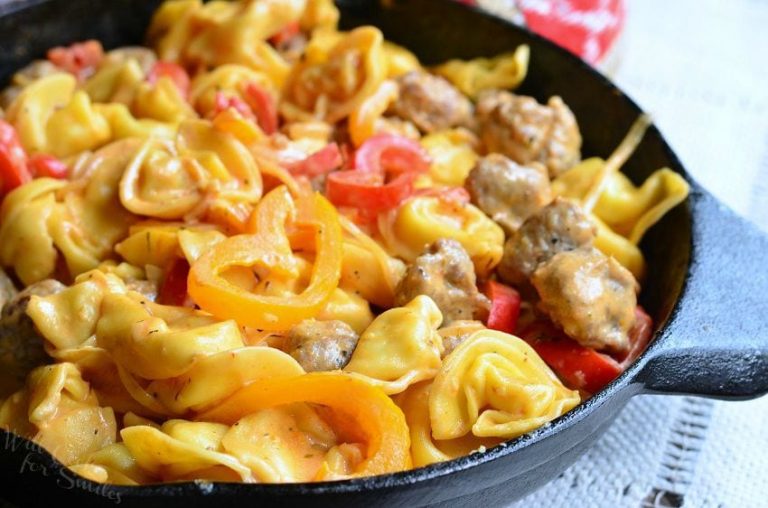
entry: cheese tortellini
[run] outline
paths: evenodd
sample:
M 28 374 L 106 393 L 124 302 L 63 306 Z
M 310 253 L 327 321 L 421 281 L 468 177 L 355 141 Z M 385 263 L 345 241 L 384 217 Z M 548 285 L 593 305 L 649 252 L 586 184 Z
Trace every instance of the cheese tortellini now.
M 70 363 L 57 364 L 39 367 L 30 373 L 26 387 L 12 395 L 0 407 L 0 426 L 32 439 L 50 452 L 66 466 L 82 462 L 89 454 L 115 442 L 117 430 L 114 412 L 111 407 L 101 407 L 97 398 L 81 375 L 76 366 Z
M 500 226 L 472 204 L 463 204 L 435 197 L 414 197 L 407 201 L 394 212 L 381 216 L 379 223 L 380 230 L 387 246 L 391 251 L 407 260 L 412 261 L 423 251 L 424 247 L 442 238 L 449 238 L 457 240 L 469 254 L 474 264 L 476 273 L 481 277 L 486 277 L 500 261 L 503 253 L 504 233 Z
M 48 178 L 39 178 L 17 189 L 7 196 L 0 209 L 0 264 L 13 267 L 22 282 L 30 284 L 51 276 L 55 271 L 59 253 L 63 257 L 70 274 L 74 276 L 94 268 L 109 255 L 115 243 L 124 236 L 135 217 L 121 206 L 117 189 L 128 159 L 138 146 L 137 140 L 127 139 L 109 145 L 84 158 L 80 166 L 81 180 L 68 183 Z
M 532 430 L 562 415 L 580 402 L 578 391 L 568 390 L 531 347 L 519 338 L 493 330 L 482 330 L 474 333 L 447 356 L 433 383 L 429 396 L 429 411 L 433 437 L 437 439 L 455 439 L 471 433 L 479 437 L 513 438 Z
M 434 302 L 429 297 L 421 295 L 417 297 L 405 306 L 391 309 L 379 315 L 363 333 L 350 361 L 343 370 L 364 376 L 389 394 L 399 393 L 413 383 L 434 377 L 441 364 L 442 339 L 436 331 L 442 321 L 442 315 Z

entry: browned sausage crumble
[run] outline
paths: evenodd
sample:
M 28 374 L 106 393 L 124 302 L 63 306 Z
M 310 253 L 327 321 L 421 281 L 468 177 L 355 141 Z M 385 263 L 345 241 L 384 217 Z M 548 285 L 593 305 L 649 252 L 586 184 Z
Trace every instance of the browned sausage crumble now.
M 433 299 L 443 314 L 444 325 L 456 320 L 473 319 L 485 320 L 491 304 L 486 296 L 478 291 L 474 266 L 469 256 L 460 243 L 452 239 L 440 239 L 434 243 L 408 267 L 404 276 L 395 290 L 395 306 L 404 306 L 418 295 L 426 295 Z
M 287 351 L 302 367 L 307 372 L 337 370 L 343 368 L 349 361 L 360 337 L 347 323 L 338 320 L 320 321 L 312 319 L 307 319 L 292 327 L 289 332 L 289 342 Z
M 477 104 L 477 115 L 480 137 L 488 152 L 502 153 L 520 164 L 535 162 L 543 163 L 547 168 L 552 179 L 569 169 L 580 160 L 581 138 L 577 122 L 572 112 L 559 96 L 550 98 L 546 106 L 540 104 L 532 97 L 520 96 L 504 91 L 495 90 L 482 93 Z
M 499 276 L 505 281 L 514 285 L 525 286 L 533 273 L 540 264 L 545 262 L 558 253 L 584 247 L 591 247 L 597 230 L 589 218 L 576 203 L 562 198 L 558 198 L 528 219 L 506 242 L 502 259 L 498 269 Z
M 465 185 L 470 194 L 472 202 L 501 226 L 510 234 L 519 228 L 526 219 L 537 212 L 552 200 L 549 178 L 546 168 L 539 163 L 533 162 L 527 165 L 521 165 L 500 154 L 493 153 L 481 158 L 469 174 Z
M 605 349 L 615 352 L 625 351 L 630 347 L 628 334 L 635 321 L 636 296 L 638 285 L 631 273 L 612 258 L 595 249 L 578 249 L 557 254 L 536 269 L 531 280 L 541 299 L 538 306 L 572 338 L 584 346 L 600 350 Z
M 446 80 L 441 77 L 419 71 L 411 71 L 398 78 L 399 96 L 396 102 L 392 105 L 391 110 L 398 116 L 415 124 L 421 131 L 429 133 L 457 126 L 468 126 L 472 119 L 472 104 L 462 93 Z

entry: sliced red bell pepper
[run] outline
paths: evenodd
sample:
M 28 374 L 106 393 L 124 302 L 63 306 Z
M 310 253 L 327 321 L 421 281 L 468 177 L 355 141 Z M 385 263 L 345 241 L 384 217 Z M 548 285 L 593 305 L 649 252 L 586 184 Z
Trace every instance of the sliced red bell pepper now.
M 414 182 L 418 174 L 429 171 L 429 160 L 424 151 L 418 143 L 405 137 L 388 134 L 380 134 L 367 139 L 357 150 L 354 155 L 354 170 L 335 172 L 328 175 L 326 193 L 329 199 L 337 206 L 345 206 L 359 208 L 372 215 L 395 207 L 414 193 Z M 390 181 L 386 181 L 387 176 L 394 176 Z
M 393 208 L 412 195 L 414 188 L 413 184 L 417 175 L 413 173 L 403 173 L 384 185 L 383 178 L 379 175 L 352 170 L 335 172 L 328 175 L 326 186 L 326 197 L 337 206 L 345 206 L 357 208 L 374 213 L 385 211 Z
M 65 163 L 53 156 L 45 154 L 39 154 L 30 158 L 28 162 L 28 168 L 34 177 L 49 177 L 59 179 L 67 179 L 69 167 Z
M 210 117 L 214 117 L 227 109 L 232 108 L 245 118 L 256 121 L 256 118 L 250 106 L 237 96 L 229 96 L 219 90 L 215 95 L 214 102 L 214 109 Z
M 188 294 L 187 287 L 187 282 L 190 266 L 186 259 L 182 258 L 176 258 L 171 264 L 166 273 L 158 292 L 158 303 L 163 305 L 186 306 L 190 306 L 194 305 Z
M 367 139 L 356 151 L 354 157 L 355 170 L 370 173 L 383 173 L 394 175 L 408 172 L 423 173 L 428 171 L 430 167 L 429 158 L 425 151 L 417 141 L 401 136 L 390 134 L 380 134 Z
M 278 127 L 278 117 L 276 101 L 271 93 L 261 86 L 254 82 L 250 82 L 245 86 L 244 95 L 244 100 L 249 105 L 255 116 L 259 125 L 267 135 L 275 133 Z
M 300 33 L 300 26 L 299 21 L 293 21 L 284 26 L 282 29 L 268 39 L 271 44 L 275 47 L 279 47 L 281 46 Z
M 47 54 L 48 60 L 61 69 L 74 75 L 81 80 L 86 78 L 95 72 L 97 67 L 104 57 L 104 52 L 101 43 L 95 40 L 88 40 L 83 42 L 75 43 L 67 47 L 61 46 L 50 49 Z
M 612 357 L 581 345 L 568 337 L 551 323 L 541 321 L 529 325 L 520 335 L 553 370 L 568 387 L 595 393 L 619 376 L 623 370 L 622 366 Z
M 289 172 L 295 176 L 306 176 L 310 178 L 326 174 L 340 167 L 342 163 L 342 156 L 339 147 L 336 143 L 328 143 L 325 147 L 302 160 L 295 162 L 286 165 Z
M 511 334 L 513 334 L 515 330 L 520 311 L 521 301 L 520 294 L 513 288 L 490 279 L 485 285 L 484 292 L 491 302 L 491 306 L 486 325 L 488 328 Z
M 183 97 L 186 98 L 188 95 L 190 87 L 190 77 L 186 70 L 181 66 L 173 62 L 161 61 L 157 61 L 150 70 L 147 76 L 147 81 L 151 84 L 155 84 L 160 77 L 169 77 L 176 86 Z
M 0 120 L 0 193 L 4 195 L 23 184 L 33 179 L 28 167 L 27 154 L 22 146 L 16 131 L 14 127 L 6 121 Z

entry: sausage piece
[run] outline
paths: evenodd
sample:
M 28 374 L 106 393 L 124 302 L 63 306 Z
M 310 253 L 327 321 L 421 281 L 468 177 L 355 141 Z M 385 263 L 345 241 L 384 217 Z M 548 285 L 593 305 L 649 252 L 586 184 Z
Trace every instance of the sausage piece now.
M 478 331 L 487 329 L 480 321 L 472 320 L 458 320 L 451 323 L 447 326 L 440 328 L 438 332 L 442 339 L 444 349 L 442 355 L 443 359 L 448 355 L 457 347 L 473 334 Z
M 338 320 L 320 321 L 312 319 L 307 319 L 293 326 L 289 332 L 288 352 L 307 372 L 320 371 L 327 371 L 341 369 L 348 363 L 360 337 L 347 323 Z
M 559 96 L 551 97 L 546 105 L 539 104 L 533 97 L 515 95 L 505 91 L 487 91 L 478 99 L 477 114 L 480 137 L 488 152 L 496 152 L 504 154 L 520 164 L 535 162 L 543 163 L 547 167 L 550 178 L 554 178 L 569 169 L 580 160 L 581 137 L 576 120 L 572 112 Z
M 396 115 L 415 124 L 421 131 L 429 133 L 457 126 L 468 126 L 472 119 L 472 104 L 464 95 L 444 78 L 421 71 L 411 71 L 397 78 L 399 89 L 399 96 L 391 108 Z
M 533 162 L 527 165 L 520 165 L 503 155 L 494 153 L 481 158 L 470 172 L 465 185 L 470 194 L 473 203 L 505 229 L 508 235 L 518 229 L 526 219 L 537 212 L 552 200 L 552 196 L 547 169 L 539 163 Z
M 469 256 L 460 243 L 452 239 L 440 239 L 427 248 L 426 252 L 418 257 L 408 267 L 404 276 L 398 284 L 395 291 L 395 304 L 399 306 L 405 305 L 418 295 L 427 295 L 436 303 L 443 315 L 443 323 L 447 324 L 456 320 L 472 319 L 485 320 L 490 308 L 490 302 L 487 297 L 478 291 L 474 266 Z
M 526 220 L 521 227 L 510 236 L 505 245 L 502 259 L 498 267 L 498 274 L 504 281 L 513 285 L 525 287 L 530 277 L 539 265 L 545 262 L 558 253 L 584 247 L 591 247 L 597 231 L 589 218 L 576 203 L 562 198 L 558 198 Z
M 638 285 L 632 274 L 615 260 L 593 248 L 560 252 L 536 269 L 531 280 L 541 299 L 538 306 L 572 338 L 584 346 L 600 350 L 604 349 L 616 352 L 628 351 L 629 345 L 628 333 L 634 324 Z
M 22 386 L 28 372 L 40 365 L 46 363 L 49 359 L 44 350 L 44 340 L 35 327 L 31 319 L 25 314 L 31 296 L 48 296 L 58 293 L 67 287 L 52 278 L 32 284 L 12 298 L 4 305 L 0 314 L 0 370 L 3 380 L 0 384 L 4 387 L 15 386 Z M 0 397 L 7 395 L 0 393 Z

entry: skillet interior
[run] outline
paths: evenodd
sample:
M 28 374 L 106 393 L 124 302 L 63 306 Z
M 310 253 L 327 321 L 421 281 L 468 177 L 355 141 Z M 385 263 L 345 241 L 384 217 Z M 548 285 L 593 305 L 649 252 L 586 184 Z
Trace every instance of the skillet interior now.
M 168 506 L 174 500 L 186 506 L 210 505 L 247 498 L 265 504 L 283 504 L 300 501 L 321 504 L 357 504 L 389 506 L 402 503 L 411 506 L 452 499 L 458 504 L 484 502 L 492 505 L 521 497 L 563 471 L 603 432 L 629 397 L 640 388 L 632 382 L 640 366 L 635 365 L 623 376 L 585 404 L 546 427 L 489 451 L 411 472 L 345 482 L 308 485 L 219 485 L 183 484 L 115 489 L 125 504 Z M 411 48 L 427 65 L 451 58 L 493 55 L 526 43 L 531 46 L 532 59 L 529 74 L 519 91 L 545 101 L 551 95 L 561 95 L 577 116 L 584 139 L 583 154 L 606 157 L 615 148 L 639 113 L 637 106 L 600 75 L 567 52 L 522 29 L 454 3 L 440 0 L 388 0 L 384 9 L 374 1 L 340 1 L 343 29 L 366 23 L 380 27 L 387 38 Z M 39 0 L 13 4 L 0 19 L 0 82 L 6 82 L 12 73 L 32 59 L 43 56 L 49 47 L 90 38 L 100 39 L 108 47 L 140 43 L 152 11 L 160 3 L 156 0 Z M 673 311 L 684 284 L 691 251 L 691 211 L 688 203 L 675 209 L 647 234 L 642 246 L 650 268 L 641 300 L 661 330 Z M 624 170 L 637 184 L 659 167 L 667 166 L 689 178 L 657 130 L 652 127 Z M 36 475 L 19 475 L 19 461 L 0 460 L 0 476 L 19 480 L 14 491 L 31 490 L 52 501 L 63 495 L 88 505 L 104 498 L 89 492 L 97 487 L 64 489 L 60 482 Z M 55 466 L 46 453 L 38 453 L 50 469 Z M 24 4 L 33 7 L 12 14 Z

